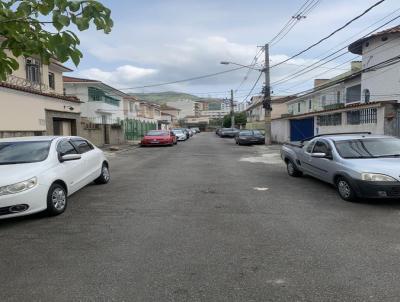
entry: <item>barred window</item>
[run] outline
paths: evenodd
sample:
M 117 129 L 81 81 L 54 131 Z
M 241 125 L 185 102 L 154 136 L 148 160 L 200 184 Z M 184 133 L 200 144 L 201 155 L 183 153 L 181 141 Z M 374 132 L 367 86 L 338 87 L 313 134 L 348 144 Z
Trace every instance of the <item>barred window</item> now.
M 377 123 L 377 108 L 369 108 L 365 109 L 347 112 L 347 124 L 353 125 L 366 124 Z
M 334 114 L 318 116 L 317 123 L 320 126 L 333 126 L 340 125 L 342 124 L 341 113 L 336 113 Z

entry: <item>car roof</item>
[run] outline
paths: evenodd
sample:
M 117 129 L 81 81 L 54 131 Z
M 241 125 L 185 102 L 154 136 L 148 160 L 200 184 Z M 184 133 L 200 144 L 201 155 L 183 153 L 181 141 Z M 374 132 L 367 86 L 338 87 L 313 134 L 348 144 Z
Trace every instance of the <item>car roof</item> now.
M 337 135 L 331 134 L 333 135 L 325 135 L 315 138 L 317 139 L 319 138 L 328 139 L 332 141 L 342 141 L 353 140 L 372 139 L 370 138 L 375 139 L 380 138 L 378 139 L 393 138 L 390 136 L 380 135 L 360 134 L 351 134 Z
M 0 139 L 0 143 L 3 142 L 31 142 L 36 141 L 34 142 L 41 141 L 51 141 L 55 139 L 67 138 L 74 139 L 72 138 L 78 139 L 82 139 L 81 137 L 75 136 L 30 136 L 28 137 L 16 137 L 2 138 Z

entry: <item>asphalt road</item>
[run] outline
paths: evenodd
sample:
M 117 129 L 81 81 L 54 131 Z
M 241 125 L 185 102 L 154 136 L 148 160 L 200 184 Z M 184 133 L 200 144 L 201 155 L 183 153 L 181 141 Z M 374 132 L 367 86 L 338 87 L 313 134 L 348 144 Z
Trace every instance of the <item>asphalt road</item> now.
M 400 301 L 400 201 L 347 203 L 339 199 L 332 187 L 308 177 L 290 178 L 279 160 L 277 151 L 263 147 L 238 147 L 231 140 L 204 133 L 174 147 L 156 148 L 141 148 L 111 155 L 112 181 L 106 186 L 91 185 L 71 197 L 69 207 L 64 215 L 52 218 L 39 215 L 0 222 L 0 301 L 310 301 Z

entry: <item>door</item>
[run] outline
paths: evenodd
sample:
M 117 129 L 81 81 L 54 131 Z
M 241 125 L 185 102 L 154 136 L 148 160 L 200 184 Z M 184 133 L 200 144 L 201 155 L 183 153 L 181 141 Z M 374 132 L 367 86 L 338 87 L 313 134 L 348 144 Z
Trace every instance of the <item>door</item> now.
M 332 150 L 327 142 L 323 140 L 318 140 L 315 144 L 312 153 L 325 153 L 327 156 L 327 158 L 318 158 L 311 155 L 310 168 L 312 170 L 312 174 L 316 177 L 322 180 L 329 182 L 331 181 L 331 175 L 333 175 L 334 167 L 334 163 L 332 157 Z
M 84 182 L 86 184 L 90 183 L 100 175 L 101 164 L 100 159 L 98 152 L 90 143 L 85 140 L 81 139 L 75 139 L 70 141 L 74 146 L 77 151 L 81 154 L 83 163 L 85 166 L 85 171 L 83 172 Z
M 63 162 L 59 165 L 60 169 L 60 174 L 63 175 L 68 187 L 69 194 L 73 193 L 83 186 L 84 186 L 85 163 L 82 158 L 78 160 L 76 160 Z M 60 141 L 57 147 L 57 151 L 60 156 L 71 154 L 78 154 L 77 150 L 71 143 L 68 139 Z
M 314 118 L 312 117 L 313 118 L 300 119 L 290 120 L 290 140 L 293 141 L 300 141 L 307 138 L 314 136 Z

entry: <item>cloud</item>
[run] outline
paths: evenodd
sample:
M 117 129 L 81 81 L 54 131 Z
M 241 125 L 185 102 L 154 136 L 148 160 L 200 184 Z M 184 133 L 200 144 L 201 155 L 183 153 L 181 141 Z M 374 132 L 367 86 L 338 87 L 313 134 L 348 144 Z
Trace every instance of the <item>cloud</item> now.
M 98 68 L 92 68 L 80 71 L 79 75 L 84 77 L 101 81 L 117 88 L 136 81 L 140 79 L 145 78 L 158 73 L 157 69 L 151 69 L 141 68 L 130 65 L 125 65 L 118 67 L 114 70 L 110 71 L 105 71 Z

